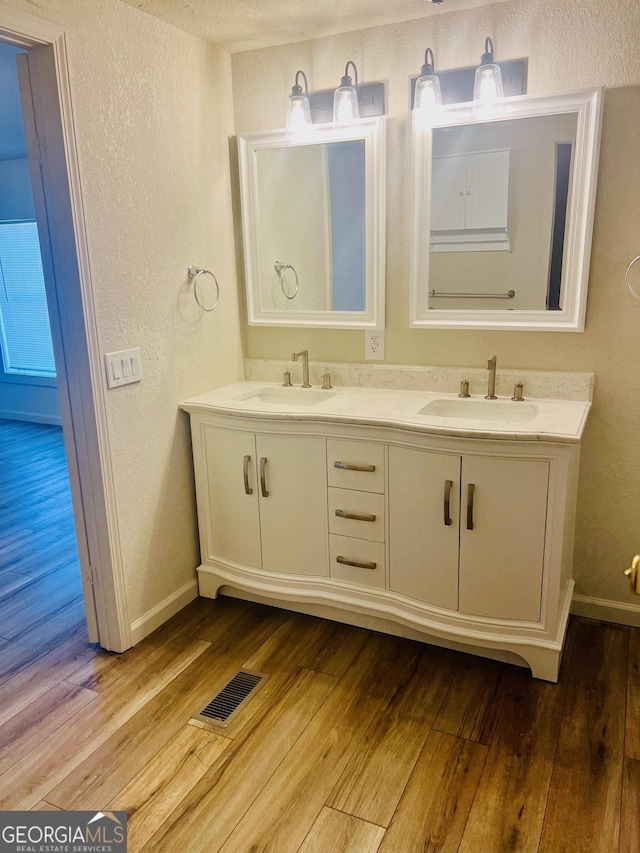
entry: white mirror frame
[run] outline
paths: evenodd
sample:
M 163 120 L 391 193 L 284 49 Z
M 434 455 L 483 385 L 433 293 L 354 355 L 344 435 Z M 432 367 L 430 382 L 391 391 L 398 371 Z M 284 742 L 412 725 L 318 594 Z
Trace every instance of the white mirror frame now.
M 303 139 L 292 138 L 283 130 L 238 135 L 239 162 L 248 322 L 250 325 L 291 327 L 361 329 L 385 329 L 385 203 L 386 169 L 385 126 L 384 117 L 363 120 L 352 127 L 315 126 Z M 257 197 L 258 188 L 256 154 L 261 150 L 351 140 L 364 140 L 365 150 L 365 283 L 366 305 L 364 311 L 295 310 L 279 311 L 263 309 L 261 299 L 262 287 L 260 257 L 260 238 Z
M 444 106 L 438 120 L 426 127 L 414 113 L 412 128 L 413 152 L 413 223 L 411 269 L 410 326 L 414 328 L 428 328 L 541 331 L 560 331 L 579 332 L 584 331 L 602 116 L 603 91 L 599 88 L 538 95 L 525 95 L 507 99 L 506 108 L 499 113 L 477 119 L 470 104 Z M 577 116 L 576 141 L 572 182 L 567 208 L 565 235 L 565 261 L 563 273 L 563 306 L 561 310 L 506 310 L 428 309 L 430 252 L 430 191 L 433 129 L 470 124 L 558 114 L 574 112 Z

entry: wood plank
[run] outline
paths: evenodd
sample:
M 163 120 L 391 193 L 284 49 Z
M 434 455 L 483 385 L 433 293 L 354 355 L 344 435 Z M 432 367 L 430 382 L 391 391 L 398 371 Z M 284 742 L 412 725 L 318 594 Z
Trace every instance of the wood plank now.
M 82 600 L 82 588 L 79 576 L 59 586 L 52 577 L 46 577 L 44 586 L 36 590 L 36 584 L 20 590 L 0 604 L 0 621 L 3 636 L 9 639 L 18 640 L 25 637 L 45 623 L 58 618 L 62 612 Z
M 58 729 L 69 719 L 98 698 L 94 692 L 63 682 L 54 686 L 21 712 L 0 727 L 0 775 L 4 773 L 32 750 L 37 748 L 41 742 Z
M 209 647 L 205 642 L 175 635 L 161 648 L 162 654 L 138 678 L 122 684 L 120 689 L 115 689 L 74 716 L 19 761 L 8 771 L 0 776 L 0 809 L 29 809 L 42 798 L 60 806 L 48 794 L 52 788 L 64 779 L 142 707 Z
M 323 632 L 316 642 L 311 644 L 299 661 L 299 665 L 305 668 L 339 677 L 343 675 L 367 642 L 369 632 L 365 629 L 336 622 L 323 621 Z
M 96 647 L 88 644 L 86 632 L 73 635 L 64 642 L 56 646 L 33 663 L 18 672 L 3 684 L 0 693 L 0 726 L 21 711 L 59 682 L 72 677 L 72 673 L 96 655 Z
M 505 666 L 494 661 L 459 653 L 459 665 L 447 695 L 433 727 L 440 731 L 487 745 L 490 743 L 496 723 L 494 698 L 503 670 Z
M 4 599 L 8 594 L 25 587 L 34 582 L 32 578 L 3 569 L 0 573 L 0 600 Z M 0 632 L 3 630 L 0 626 Z
M 437 731 L 431 731 L 405 791 L 379 849 L 379 853 L 455 853 L 458 848 L 481 774 L 487 751 L 487 746 Z
M 618 849 L 621 801 L 622 765 L 624 742 L 624 702 L 620 699 L 625 695 L 627 668 L 627 629 L 584 619 L 574 619 L 571 624 L 567 651 L 560 676 L 566 683 L 565 713 L 562 721 L 540 848 L 543 853 L 555 853 L 588 850 L 592 853 L 607 853 Z
M 354 817 L 329 808 L 323 808 L 302 845 L 299 849 L 299 853 L 326 853 L 330 851 L 334 853 L 377 853 L 385 829 Z
M 232 598 L 219 597 L 216 608 L 209 608 L 212 614 L 208 617 L 203 616 L 206 611 L 200 613 L 200 624 L 196 626 L 192 624 L 188 631 L 181 631 L 202 640 L 209 642 L 223 654 L 233 649 L 237 650 L 238 638 L 244 633 L 250 636 L 252 628 L 258 623 L 269 621 L 273 628 L 284 623 L 291 615 L 288 611 L 280 610 L 264 605 Z M 254 650 L 251 642 L 246 653 L 251 654 Z
M 123 682 L 141 677 L 149 666 L 153 667 L 163 656 L 162 647 L 176 634 L 162 625 L 132 648 L 121 654 L 96 647 L 93 655 L 80 662 L 72 672 L 66 676 L 65 680 L 82 687 L 101 693 L 120 688 Z
M 194 656 L 191 665 L 176 673 L 174 678 L 168 679 L 156 695 L 151 694 L 116 726 L 112 726 L 91 752 L 85 755 L 53 789 L 47 791 L 46 799 L 66 809 L 90 809 L 98 802 L 105 802 L 114 797 L 181 728 L 189 718 L 190 714 L 228 681 L 251 652 L 256 651 L 282 623 L 283 612 L 265 607 L 262 616 L 250 627 L 242 620 L 238 621 L 226 641 L 230 647 L 223 653 L 213 645 L 179 634 L 173 634 L 169 642 L 206 645 L 206 650 L 200 657 Z M 125 693 L 130 679 L 124 678 L 116 693 Z M 108 701 L 115 692 L 112 687 L 105 695 Z
M 246 729 L 232 741 L 230 747 L 185 798 L 144 848 L 146 852 L 187 850 L 191 853 L 216 853 L 255 799 L 269 782 L 274 772 L 289 753 L 336 685 L 335 677 L 300 669 L 290 675 L 287 689 L 268 714 L 251 729 Z
M 36 804 L 30 811 L 62 811 L 58 807 L 54 806 L 47 802 L 43 800 Z
M 78 637 L 88 644 L 84 603 L 80 601 L 68 608 L 63 609 L 56 618 L 43 624 L 34 632 L 26 637 L 13 642 L 2 650 L 0 657 L 0 685 L 1 685 L 48 653 L 57 646 L 73 638 Z
M 625 756 L 640 761 L 640 628 L 629 628 L 629 646 L 627 680 L 626 713 L 625 746 Z
M 499 708 L 499 719 L 459 850 L 468 853 L 476 853 L 480 850 L 537 850 L 541 834 L 562 714 L 564 693 L 561 685 L 533 680 L 528 672 L 507 666 L 496 697 Z
M 414 667 L 421 650 L 417 643 L 373 633 L 362 651 L 263 789 L 221 849 L 226 853 L 245 853 L 249 850 L 276 850 L 280 853 L 294 853 L 300 846 L 375 715 L 387 704 Z
M 424 646 L 415 667 L 387 704 L 374 719 L 327 801 L 327 805 L 380 826 L 388 826 L 455 673 L 457 664 L 457 656 L 438 647 Z
M 139 851 L 200 779 L 230 745 L 230 741 L 225 737 L 207 732 L 189 725 L 184 725 L 179 731 L 107 806 L 108 810 L 124 810 L 128 813 L 127 828 L 127 853 Z
M 268 674 L 269 678 L 241 714 L 228 725 L 224 731 L 226 737 L 233 739 L 256 719 L 264 715 L 272 703 L 274 696 L 293 671 L 298 669 L 300 660 L 310 645 L 316 642 L 323 632 L 325 623 L 321 620 L 304 614 L 290 614 L 289 618 L 242 664 L 243 669 Z
M 640 761 L 625 758 L 624 765 L 621 823 L 620 842 L 620 853 L 637 853 L 640 849 Z

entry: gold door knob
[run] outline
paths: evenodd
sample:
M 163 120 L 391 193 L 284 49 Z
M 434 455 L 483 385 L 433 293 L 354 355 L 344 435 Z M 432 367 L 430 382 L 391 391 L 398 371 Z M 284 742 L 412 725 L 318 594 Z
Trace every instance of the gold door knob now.
M 632 592 L 636 594 L 640 595 L 640 555 L 636 555 L 633 559 L 631 567 L 625 570 L 624 574 L 629 578 Z

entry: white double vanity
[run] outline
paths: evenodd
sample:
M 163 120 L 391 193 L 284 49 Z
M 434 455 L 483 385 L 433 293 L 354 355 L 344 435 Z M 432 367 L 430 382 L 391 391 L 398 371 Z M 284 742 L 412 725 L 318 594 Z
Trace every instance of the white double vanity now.
M 572 595 L 572 554 L 580 440 L 590 404 L 592 376 L 502 372 L 494 400 L 495 361 L 492 357 L 488 390 L 486 371 L 339 364 L 315 366 L 314 387 L 281 387 L 294 368 L 292 362 L 248 365 L 249 381 L 183 402 L 191 420 L 201 551 L 199 593 L 213 598 L 220 591 L 528 665 L 536 677 L 556 681 Z M 467 329 L 518 332 L 581 332 L 584 328 L 602 110 L 601 89 L 513 97 L 497 114 L 474 112 L 470 104 L 445 106 L 429 124 L 414 113 L 411 129 L 411 210 L 407 332 L 428 341 L 436 330 L 460 330 L 448 337 L 454 362 L 459 360 L 456 339 Z M 378 331 L 385 329 L 386 157 L 384 118 L 370 118 L 347 128 L 322 125 L 300 139 L 280 130 L 242 134 L 238 141 L 248 325 Z M 399 353 L 402 333 L 396 317 L 391 340 Z
M 285 388 L 273 383 L 249 382 L 211 392 L 184 402 L 181 407 L 190 412 L 201 550 L 198 572 L 200 595 L 214 598 L 220 589 L 244 597 L 531 666 L 534 677 L 556 681 L 573 588 L 571 565 L 580 440 L 590 405 L 587 394 L 581 399 L 486 400 L 478 393 L 465 400 L 452 393 L 357 387 Z

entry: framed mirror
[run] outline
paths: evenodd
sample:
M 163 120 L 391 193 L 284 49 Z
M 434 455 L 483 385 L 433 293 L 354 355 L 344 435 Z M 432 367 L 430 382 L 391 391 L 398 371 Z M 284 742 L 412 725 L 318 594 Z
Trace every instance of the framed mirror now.
M 385 251 L 385 128 L 383 118 L 365 120 L 350 128 L 314 127 L 303 139 L 291 138 L 283 131 L 243 134 L 238 138 L 248 322 L 254 325 L 384 329 Z
M 597 89 L 510 98 L 502 113 L 483 116 L 474 113 L 471 104 L 443 107 L 436 121 L 429 126 L 413 115 L 413 219 L 411 281 L 411 327 L 422 327 L 567 331 L 582 331 L 584 327 L 602 112 L 602 90 Z

